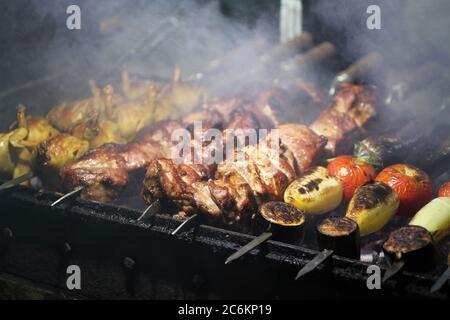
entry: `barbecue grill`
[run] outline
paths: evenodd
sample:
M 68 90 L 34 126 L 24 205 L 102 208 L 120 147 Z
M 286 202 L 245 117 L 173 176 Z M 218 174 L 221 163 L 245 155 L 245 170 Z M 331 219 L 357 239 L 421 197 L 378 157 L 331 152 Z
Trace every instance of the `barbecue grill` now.
M 0 283 L 31 283 L 33 288 L 51 292 L 51 297 L 100 299 L 218 299 L 387 298 L 414 298 L 449 299 L 449 285 L 432 294 L 429 290 L 447 266 L 442 263 L 427 273 L 402 272 L 385 283 L 381 290 L 369 290 L 366 285 L 368 265 L 379 263 L 383 271 L 388 268 L 377 255 L 366 262 L 334 255 L 315 270 L 298 281 L 293 281 L 297 272 L 318 254 L 318 248 L 313 238 L 313 227 L 319 220 L 310 221 L 301 245 L 269 240 L 232 264 L 224 265 L 225 258 L 258 235 L 227 227 L 198 224 L 174 236 L 172 232 L 180 225 L 180 221 L 166 214 L 164 205 L 156 215 L 141 218 L 146 205 L 138 195 L 123 197 L 111 205 L 75 198 L 54 207 L 50 206 L 62 194 L 35 187 L 18 186 L 0 192 Z M 5 38 L 3 46 L 13 46 L 2 54 L 2 61 L 15 65 L 17 76 L 4 77 L 0 95 L 1 129 L 5 131 L 14 119 L 15 105 L 25 103 L 32 114 L 44 114 L 58 102 L 86 95 L 88 79 L 94 78 L 101 83 L 116 83 L 122 65 L 127 63 L 134 78 L 158 80 L 166 78 L 175 63 L 181 63 L 186 80 L 195 83 L 212 82 L 221 69 L 214 70 L 210 79 L 201 61 L 240 61 L 240 53 L 245 65 L 249 46 L 260 55 L 277 46 L 280 2 L 269 1 L 221 1 L 212 3 L 201 1 L 137 2 L 135 10 L 128 8 L 124 1 L 114 7 L 101 0 L 95 6 L 79 0 L 83 16 L 83 30 L 69 31 L 59 27 L 58 15 L 66 8 L 61 4 L 58 12 L 29 14 L 41 28 L 28 30 L 17 21 L 16 34 L 19 38 Z M 305 38 L 303 48 L 282 58 L 289 61 L 325 41 L 333 42 L 337 54 L 322 60 L 320 68 L 315 63 L 310 76 L 318 85 L 328 88 L 336 74 L 367 54 L 379 50 L 376 45 L 391 45 L 383 36 L 391 26 L 399 35 L 402 31 L 389 17 L 379 33 L 365 29 L 366 10 L 356 17 L 352 13 L 369 5 L 360 2 L 351 9 L 347 5 L 339 4 L 332 20 L 328 1 L 303 1 L 303 30 L 311 34 L 314 44 Z M 410 105 L 419 116 L 432 118 L 439 110 L 442 117 L 434 122 L 436 127 L 448 124 L 450 112 L 444 100 L 450 80 L 443 74 L 423 74 L 424 82 L 409 82 L 410 88 L 407 98 L 396 106 L 401 113 Z M 418 53 L 419 59 L 414 55 L 406 55 L 398 69 L 382 77 L 371 68 L 355 75 L 359 82 L 378 85 L 388 91 L 400 76 L 407 78 L 424 60 L 425 53 Z M 418 159 L 432 176 L 436 187 L 449 178 L 449 154 L 438 161 Z M 68 290 L 66 268 L 71 265 L 79 265 L 82 275 L 81 290 Z M 226 92 L 234 86 L 245 86 L 244 75 L 233 76 L 230 67 L 228 82 L 212 85 L 212 92 Z M 94 24 L 101 20 L 110 21 L 113 30 L 101 35 Z M 208 36 L 220 33 L 218 29 L 225 24 L 230 26 L 224 39 L 213 39 L 208 49 Z M 396 5 L 383 3 L 390 17 L 400 13 L 404 1 Z M 363 241 L 379 253 L 381 249 L 375 237 Z M 399 219 L 382 232 L 384 238 L 404 221 Z M 448 67 L 448 58 L 443 53 L 431 58 Z M 419 107 L 424 101 L 437 107 L 429 112 Z M 398 58 L 397 48 L 393 48 L 386 64 Z M 441 252 L 447 252 L 450 246 L 448 241 L 440 245 Z M 265 31 L 264 45 L 254 37 Z M 349 34 L 352 27 L 361 31 L 361 35 Z M 208 25 L 208 19 L 217 18 L 219 22 Z M 15 57 L 13 50 L 27 49 Z M 182 56 L 192 57 L 184 66 Z M 203 55 L 195 55 L 204 43 Z M 147 13 L 136 16 L 136 11 L 145 9 Z M 37 63 L 29 62 L 37 52 Z M 113 12 L 116 20 L 106 20 Z M 439 136 L 432 127 L 427 132 Z M 345 28 L 340 26 L 344 19 L 348 23 Z M 146 28 L 137 27 L 146 21 Z M 16 8 L 26 4 L 19 1 Z

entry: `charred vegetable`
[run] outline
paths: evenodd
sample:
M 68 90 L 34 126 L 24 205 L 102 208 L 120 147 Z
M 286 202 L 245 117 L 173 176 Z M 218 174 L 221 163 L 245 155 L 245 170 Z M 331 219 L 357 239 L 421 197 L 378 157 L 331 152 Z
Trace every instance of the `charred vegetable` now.
M 390 186 L 397 194 L 400 201 L 399 215 L 412 216 L 422 207 L 432 199 L 432 183 L 430 177 L 423 171 L 413 166 L 406 164 L 397 164 L 384 168 L 376 178 L 375 181 L 383 182 Z
M 355 156 L 363 161 L 378 167 L 390 165 L 403 160 L 408 153 L 422 143 L 423 138 L 416 128 L 418 124 L 411 120 L 409 123 L 399 130 L 370 136 L 355 144 L 354 151 Z
M 428 231 L 428 230 L 420 226 L 414 226 L 410 225 L 410 226 L 403 227 L 391 233 L 389 237 L 383 246 L 383 250 L 386 256 L 392 261 L 398 261 L 402 260 L 409 269 L 417 271 L 424 271 L 429 269 L 434 265 L 435 259 L 435 254 L 432 235 Z
M 259 215 L 257 215 L 256 222 L 263 228 L 259 235 L 253 240 L 241 248 L 226 259 L 225 264 L 227 264 L 238 259 L 258 246 L 259 246 L 272 238 L 276 240 L 295 244 L 301 241 L 302 230 L 305 219 L 303 213 L 293 206 L 285 203 L 272 201 L 264 204 L 259 208 Z
M 259 210 L 260 215 L 264 220 L 267 227 L 266 230 L 273 233 L 273 239 L 288 242 L 295 242 L 300 238 L 303 227 L 305 221 L 305 217 L 301 211 L 293 206 L 283 202 L 276 202 L 268 202 L 262 205 Z
M 391 233 L 388 239 L 383 246 L 383 251 L 390 260 L 402 260 L 408 268 L 417 271 L 425 271 L 434 266 L 436 262 L 435 255 L 435 249 L 433 244 L 445 238 L 450 232 L 450 198 L 442 197 L 444 198 L 436 198 L 421 209 L 410 222 L 408 226 L 399 229 Z
M 438 197 L 450 197 L 450 182 L 445 182 L 440 188 L 438 192 Z
M 377 231 L 383 227 L 396 213 L 400 203 L 396 192 L 384 183 L 376 182 L 361 186 L 356 191 L 349 204 L 346 214 L 347 217 L 355 221 L 359 226 L 361 237 Z
M 430 232 L 433 237 L 434 241 L 439 241 L 450 234 L 450 197 L 441 197 L 433 200 L 422 208 L 413 218 L 410 222 L 409 225 L 421 226 Z
M 338 207 L 342 200 L 343 196 L 343 190 L 342 183 L 335 177 L 331 176 L 328 170 L 323 167 L 314 167 L 305 171 L 298 179 L 291 183 L 285 191 L 284 196 L 285 203 L 286 202 L 293 205 L 304 212 L 306 214 L 322 214 L 333 210 Z
M 342 182 L 344 194 L 344 200 L 349 201 L 358 187 L 373 180 L 376 176 L 376 172 L 373 166 L 355 157 L 349 156 L 339 156 L 332 160 L 328 165 L 328 169 L 331 175 L 336 177 Z
M 321 222 L 317 227 L 316 231 L 319 248 L 321 250 L 327 249 L 332 250 L 338 255 L 359 260 L 360 254 L 360 234 L 358 224 L 354 221 L 345 217 L 330 217 Z

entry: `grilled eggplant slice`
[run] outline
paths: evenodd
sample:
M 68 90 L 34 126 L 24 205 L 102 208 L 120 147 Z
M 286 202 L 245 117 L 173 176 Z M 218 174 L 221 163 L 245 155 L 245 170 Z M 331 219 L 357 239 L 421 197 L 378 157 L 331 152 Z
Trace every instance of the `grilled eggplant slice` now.
M 302 238 L 302 232 L 305 220 L 305 217 L 302 211 L 291 205 L 283 202 L 272 201 L 263 204 L 259 209 L 260 216 L 265 222 L 266 230 L 273 233 L 273 239 L 279 241 L 291 243 L 298 243 Z M 260 222 L 260 226 L 265 224 Z
M 318 245 L 320 250 L 328 249 L 333 251 L 338 255 L 359 260 L 360 254 L 360 234 L 358 224 L 354 221 L 345 217 L 331 217 L 324 220 L 317 226 L 316 233 Z
M 293 205 L 304 212 L 306 214 L 322 214 L 333 210 L 337 208 L 341 202 L 343 197 L 343 188 L 342 184 L 338 178 L 332 177 L 327 169 L 323 167 L 312 167 L 304 172 L 298 179 L 291 183 L 285 191 L 284 196 L 285 202 Z
M 378 182 L 363 185 L 357 189 L 349 204 L 346 214 L 347 217 L 355 221 L 359 226 L 361 237 L 370 234 L 379 230 L 394 216 L 398 209 L 400 203 L 397 195 L 394 190 L 384 183 Z
M 435 265 L 436 260 L 435 249 L 433 245 L 433 238 L 429 231 L 422 227 L 421 226 L 409 226 L 403 227 L 392 232 L 386 242 L 384 243 L 383 248 L 385 255 L 391 262 L 403 260 L 407 269 L 422 272 L 428 270 Z

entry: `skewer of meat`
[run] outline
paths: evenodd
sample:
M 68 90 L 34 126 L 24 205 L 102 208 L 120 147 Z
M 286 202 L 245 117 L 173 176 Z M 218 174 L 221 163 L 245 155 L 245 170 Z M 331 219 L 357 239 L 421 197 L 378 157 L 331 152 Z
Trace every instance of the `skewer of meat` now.
M 254 146 L 247 146 L 240 150 L 246 157 L 246 161 L 241 163 L 228 160 L 218 166 L 214 180 L 193 182 L 180 176 L 178 166 L 168 159 L 155 159 L 149 166 L 144 183 L 143 194 L 146 201 L 150 203 L 161 198 L 168 199 L 179 205 L 181 209 L 190 212 L 196 211 L 213 220 L 221 220 L 227 224 L 234 224 L 240 221 L 247 221 L 255 211 L 259 203 L 269 200 L 280 200 L 287 185 L 291 182 L 302 172 L 314 164 L 325 146 L 332 155 L 336 151 L 336 147 L 352 136 L 363 131 L 363 126 L 376 114 L 375 99 L 371 90 L 357 85 L 346 84 L 341 87 L 330 105 L 319 117 L 310 128 L 300 125 L 290 124 L 280 125 L 278 129 L 279 141 L 275 141 L 278 151 L 266 145 L 271 145 L 273 138 L 270 134 L 266 140 Z
M 243 128 L 269 128 L 278 124 L 278 119 L 291 102 L 287 92 L 274 89 L 252 94 L 247 93 L 242 95 L 213 100 L 204 105 L 202 109 L 185 117 L 181 126 L 191 128 L 194 121 L 202 121 L 205 126 L 218 127 L 230 129 Z M 128 166 L 127 171 L 133 172 L 148 165 L 150 160 L 162 157 L 170 157 L 168 146 L 162 147 L 155 140 L 159 141 L 170 138 L 172 129 L 162 135 L 160 130 L 153 130 L 159 125 L 154 125 L 140 134 L 136 141 L 124 147 L 112 147 L 107 151 L 121 154 Z M 97 158 L 105 152 L 97 150 L 96 151 L 62 170 L 63 182 L 67 190 L 78 190 L 72 196 L 78 195 L 83 189 L 78 187 L 92 184 L 88 181 L 97 179 L 97 174 L 87 174 L 90 170 L 89 166 L 99 167 L 98 163 L 90 158 Z M 295 92 L 301 94 L 305 101 L 304 108 L 317 110 L 321 98 L 318 90 L 307 84 L 300 84 Z M 92 193 L 88 195 L 85 190 L 83 196 L 95 201 L 109 201 L 116 196 L 113 191 L 111 196 L 103 197 L 103 192 Z M 109 190 L 115 188 L 112 186 L 102 186 L 98 188 Z M 83 179 L 79 178 L 78 172 L 82 172 L 84 167 Z M 115 174 L 110 169 L 108 174 Z M 96 183 L 92 182 L 93 189 Z M 111 157 L 104 155 L 105 159 Z M 104 170 L 108 170 L 107 165 Z M 151 138 L 154 133 L 155 137 Z
M 213 102 L 202 111 L 189 116 L 183 121 L 165 121 L 152 126 L 140 133 L 138 137 L 134 142 L 124 146 L 109 144 L 91 151 L 76 162 L 63 168 L 60 173 L 63 184 L 69 190 L 74 190 L 82 186 L 82 197 L 101 202 L 109 202 L 116 199 L 121 190 L 129 183 L 129 174 L 147 167 L 152 160 L 171 156 L 172 148 L 172 133 L 178 129 L 190 128 L 192 121 L 202 121 L 205 129 L 225 123 L 227 128 L 268 127 L 273 125 L 271 119 L 252 105 L 242 105 L 242 101 L 236 97 Z M 195 168 L 194 172 L 198 174 L 199 178 L 208 178 L 213 169 L 200 165 Z

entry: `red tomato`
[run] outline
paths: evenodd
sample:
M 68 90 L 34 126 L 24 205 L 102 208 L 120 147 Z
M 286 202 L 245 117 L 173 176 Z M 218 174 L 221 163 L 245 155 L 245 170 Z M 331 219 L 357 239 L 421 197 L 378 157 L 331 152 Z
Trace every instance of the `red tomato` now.
M 450 182 L 445 182 L 440 188 L 438 193 L 438 197 L 450 197 Z
M 388 184 L 393 190 L 397 192 L 400 202 L 398 214 L 411 217 L 421 208 L 426 204 L 432 200 L 432 182 L 428 175 L 423 171 L 410 165 L 404 164 L 397 164 L 384 168 L 374 180 Z
M 338 156 L 329 163 L 327 167 L 331 175 L 336 177 L 342 182 L 344 194 L 344 198 L 347 202 L 351 199 L 357 188 L 366 183 L 373 181 L 376 175 L 376 171 L 373 166 L 366 163 L 353 156 Z

